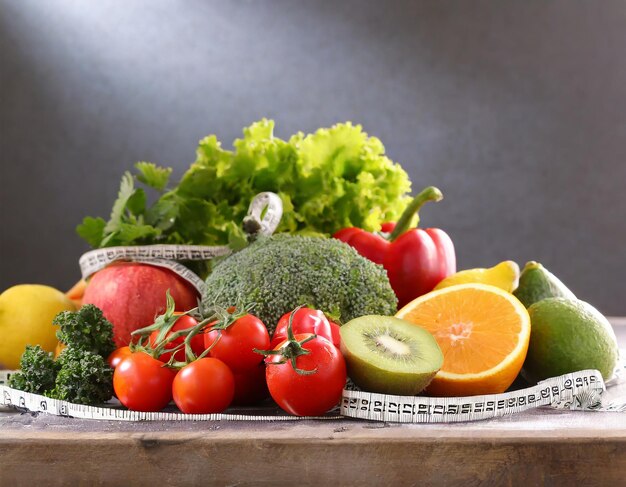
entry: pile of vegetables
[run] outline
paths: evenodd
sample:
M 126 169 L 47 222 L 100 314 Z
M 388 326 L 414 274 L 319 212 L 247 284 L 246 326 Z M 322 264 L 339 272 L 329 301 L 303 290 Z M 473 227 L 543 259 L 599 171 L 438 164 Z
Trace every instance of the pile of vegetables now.
M 371 231 L 379 230 L 382 222 L 397 219 L 409 200 L 410 181 L 406 172 L 386 156 L 384 147 L 380 140 L 365 133 L 359 125 L 344 123 L 306 135 L 300 132 L 285 140 L 274 136 L 274 121 L 264 119 L 244 129 L 243 138 L 236 140 L 232 151 L 224 150 L 214 134 L 201 140 L 196 152 L 196 159 L 177 185 L 169 187 L 171 169 L 144 162 L 136 163 L 136 176 L 125 173 L 109 219 L 86 217 L 76 232 L 93 247 L 163 243 L 210 245 L 229 244 L 240 247 L 245 236 L 240 225 L 254 196 L 263 191 L 276 192 L 283 200 L 284 212 L 278 231 L 311 235 L 330 235 L 343 227 L 354 226 Z M 135 186 L 136 181 L 157 192 L 159 196 L 153 204 L 148 204 L 145 189 Z
M 411 183 L 405 171 L 387 157 L 381 141 L 348 122 L 308 134 L 298 133 L 286 140 L 273 136 L 274 122 L 264 119 L 246 128 L 231 150 L 224 149 L 214 135 L 200 140 L 195 161 L 176 185 L 169 182 L 172 170 L 145 161 L 135 164 L 135 173 L 125 172 L 109 219 L 86 217 L 76 230 L 92 247 L 163 244 L 229 245 L 236 252 L 206 269 L 193 268 L 206 278 L 206 291 L 196 307 L 179 313 L 168 290 L 165 310 L 161 305 L 165 292 L 150 291 L 139 300 L 133 286 L 146 290 L 155 279 L 138 278 L 147 265 L 117 264 L 117 271 L 98 285 L 123 295 L 106 295 L 102 305 L 114 325 L 93 305 L 83 306 L 79 311 L 61 313 L 54 321 L 60 328 L 57 337 L 66 346 L 57 359 L 39 347 L 28 347 L 22 357 L 21 371 L 11 376 L 11 387 L 74 402 L 94 405 L 109 400 L 113 393 L 129 410 L 160 411 L 173 401 L 182 413 L 218 413 L 233 405 L 254 405 L 270 397 L 290 414 L 317 416 L 337 406 L 347 379 L 345 358 L 340 349 L 339 325 L 365 315 L 391 316 L 410 293 L 430 291 L 440 280 L 455 271 L 454 247 L 445 233 L 438 229 L 421 230 L 409 229 L 417 220 L 416 210 L 426 201 L 442 199 L 437 188 L 428 188 L 413 200 L 409 195 Z M 285 209 L 275 236 L 248 237 L 241 226 L 252 198 L 267 190 L 278 194 Z M 132 328 L 133 343 L 117 348 L 112 344 L 121 327 L 127 327 L 124 345 Z M 143 308 L 152 324 L 137 330 L 135 308 Z M 96 274 L 83 297 L 89 303 L 89 290 L 97 295 L 97 282 L 114 265 Z M 173 281 L 165 279 L 163 284 L 171 290 Z M 110 307 L 123 311 L 113 316 Z
M 112 395 L 112 371 L 105 359 L 115 348 L 111 323 L 106 320 L 99 309 L 92 305 L 86 305 L 76 312 L 66 311 L 58 314 L 52 323 L 60 328 L 57 332 L 57 337 L 65 347 L 55 361 L 52 353 L 43 350 L 39 345 L 27 346 L 20 360 L 20 371 L 10 376 L 9 387 L 81 404 L 98 404 L 109 400 Z

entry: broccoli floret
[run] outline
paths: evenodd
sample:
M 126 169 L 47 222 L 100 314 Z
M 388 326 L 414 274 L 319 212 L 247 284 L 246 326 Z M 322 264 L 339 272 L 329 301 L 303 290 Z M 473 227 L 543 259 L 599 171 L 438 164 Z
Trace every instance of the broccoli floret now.
M 45 351 L 38 345 L 33 346 L 27 345 L 22 355 L 20 361 L 20 371 L 10 375 L 8 384 L 12 388 L 38 394 L 42 394 L 54 387 L 57 373 L 60 366 L 54 361 L 53 354 Z
M 78 349 L 70 346 L 62 351 L 57 360 L 60 365 L 60 369 L 57 375 L 54 389 L 47 394 L 50 397 L 75 403 L 91 405 L 101 403 L 110 399 L 113 395 L 112 380 L 113 371 L 102 357 L 95 353 Z
M 89 351 L 100 355 L 106 357 L 116 348 L 113 339 L 113 326 L 103 315 L 102 311 L 92 304 L 88 304 L 81 307 L 80 310 L 74 312 L 66 311 L 60 313 L 53 319 L 53 324 L 60 327 L 56 334 L 58 340 L 70 347 L 73 347 L 85 351 Z
M 390 315 L 396 312 L 397 300 L 391 287 L 385 270 L 358 254 L 353 248 L 335 239 L 280 234 L 270 237 L 263 237 L 216 265 L 206 282 L 207 290 L 203 298 L 203 306 L 219 305 L 224 307 L 246 304 L 254 305 L 252 312 L 264 322 L 271 334 L 282 315 L 302 304 L 307 304 L 339 318 L 344 322 L 359 316 L 370 314 Z

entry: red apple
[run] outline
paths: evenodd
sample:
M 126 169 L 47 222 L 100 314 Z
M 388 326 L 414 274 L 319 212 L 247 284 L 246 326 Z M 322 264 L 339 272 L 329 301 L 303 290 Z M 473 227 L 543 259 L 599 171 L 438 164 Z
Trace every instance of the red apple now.
M 176 311 L 185 311 L 197 305 L 198 294 L 193 286 L 170 270 L 145 264 L 127 262 L 113 264 L 97 272 L 90 280 L 83 297 L 83 304 L 93 304 L 102 310 L 104 315 L 114 325 L 114 337 L 116 345 L 120 347 L 128 345 L 131 340 L 131 332 L 152 324 L 156 316 L 163 313 L 166 308 L 166 293 L 167 289 L 176 303 Z

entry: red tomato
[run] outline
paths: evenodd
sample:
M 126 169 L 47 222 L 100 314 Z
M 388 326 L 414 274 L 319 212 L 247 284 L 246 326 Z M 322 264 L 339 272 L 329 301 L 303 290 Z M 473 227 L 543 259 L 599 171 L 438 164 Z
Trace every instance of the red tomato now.
M 331 326 L 328 320 L 322 311 L 313 309 L 306 307 L 298 308 L 294 315 L 292 325 L 293 335 L 307 333 L 316 334 L 333 342 L 333 335 Z M 278 345 L 287 339 L 287 330 L 292 311 L 283 315 L 279 320 L 270 345 L 270 349 L 275 349 Z
M 192 362 L 180 369 L 173 382 L 172 387 L 173 398 L 177 406 L 183 413 L 194 414 L 205 414 L 222 412 L 229 406 L 233 398 L 235 389 L 235 380 L 233 374 L 227 365 L 220 360 L 210 357 L 206 357 Z
M 163 363 L 142 352 L 135 352 L 123 359 L 114 370 L 113 383 L 115 394 L 123 405 L 132 410 L 150 412 L 157 412 L 164 408 L 172 398 L 172 383 L 177 372 L 167 367 Z
M 115 369 L 123 359 L 131 355 L 132 353 L 129 346 L 126 346 L 115 349 L 108 357 L 107 360 L 108 365 L 113 369 Z
M 339 350 L 341 342 L 340 331 L 340 326 L 335 323 L 331 321 L 330 324 L 332 336 L 332 342 Z
M 184 315 L 179 317 L 168 334 L 167 333 L 166 338 L 175 332 L 191 328 L 197 325 L 199 323 L 194 318 L 188 315 Z M 191 346 L 192 350 L 196 356 L 200 355 L 204 350 L 204 339 L 203 335 L 199 333 L 191 339 Z M 166 346 L 166 350 L 171 350 L 179 345 L 184 343 L 185 337 L 181 336 L 171 342 Z M 181 348 L 174 353 L 175 360 L 181 362 L 185 362 L 185 349 Z M 149 342 L 151 346 L 155 346 L 160 331 L 153 331 L 149 337 Z M 170 352 L 165 352 L 160 355 L 159 360 L 166 363 L 170 360 L 172 353 Z
M 255 368 L 248 371 L 234 373 L 235 385 L 235 390 L 232 405 L 256 405 L 269 397 L 269 393 L 266 381 L 266 367 L 263 362 Z
M 269 334 L 263 322 L 252 315 L 248 314 L 239 318 L 225 329 L 221 330 L 213 330 L 204 335 L 204 345 L 206 349 L 216 341 L 208 356 L 222 360 L 234 372 L 241 372 L 255 368 L 263 360 L 263 356 L 255 352 L 254 349 L 267 350 L 270 344 Z M 208 329 L 215 324 L 211 323 Z M 221 332 L 221 338 L 217 339 Z
M 266 358 L 266 379 L 271 396 L 281 408 L 292 414 L 302 416 L 315 416 L 323 414 L 339 403 L 347 379 L 345 359 L 332 343 L 323 337 L 317 337 L 301 345 L 311 353 L 298 356 L 295 361 L 298 369 L 308 371 L 315 370 L 315 373 L 304 375 L 298 374 L 289 360 L 281 364 L 277 363 L 284 357 L 281 355 L 271 355 Z M 302 334 L 295 337 L 299 342 L 313 335 Z

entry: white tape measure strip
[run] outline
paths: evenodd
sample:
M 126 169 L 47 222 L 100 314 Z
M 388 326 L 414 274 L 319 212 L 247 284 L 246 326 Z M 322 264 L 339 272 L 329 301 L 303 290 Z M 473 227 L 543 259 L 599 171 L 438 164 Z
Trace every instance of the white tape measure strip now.
M 82 255 L 79 260 L 82 276 L 86 278 L 114 262 L 123 260 L 134 261 L 149 261 L 158 260 L 162 261 L 187 260 L 208 260 L 215 257 L 228 255 L 231 251 L 227 246 L 216 246 L 212 247 L 206 246 L 180 245 L 148 245 L 141 246 L 106 247 L 89 251 Z
M 585 370 L 545 380 L 532 387 L 507 393 L 479 396 L 440 398 L 384 395 L 359 391 L 345 391 L 340 410 L 341 414 L 348 417 L 379 421 L 407 423 L 443 423 L 481 420 L 503 416 L 542 406 L 551 406 L 558 409 L 568 409 L 614 411 L 624 410 L 622 405 L 602 406 L 601 396 L 605 389 L 605 385 L 599 370 Z
M 205 282 L 196 274 L 184 265 L 174 261 L 159 259 L 141 260 L 143 259 L 135 259 L 134 262 L 149 264 L 155 266 L 169 269 L 191 284 L 198 292 L 200 296 L 204 295 L 206 287 Z
M 121 407 L 98 407 L 75 404 L 13 389 L 6 386 L 0 386 L 1 405 L 26 409 L 32 412 L 40 412 L 54 415 L 84 419 L 127 421 L 257 421 L 288 421 L 314 419 L 323 420 L 340 419 L 339 415 L 332 415 L 317 417 L 300 417 L 283 414 L 277 415 L 266 415 L 233 413 L 203 414 L 186 414 L 178 412 L 154 412 L 150 413 L 127 410 Z
M 549 379 L 527 389 L 501 394 L 482 396 L 443 398 L 394 396 L 345 390 L 339 413 L 343 416 L 376 421 L 410 423 L 444 423 L 483 420 L 518 413 L 525 410 L 545 406 L 561 409 L 600 411 L 626 411 L 626 404 L 602 404 L 602 394 L 605 389 L 601 374 L 594 370 L 586 370 Z M 21 408 L 31 411 L 78 418 L 129 421 L 160 421 L 167 420 L 190 421 L 216 421 L 221 420 L 240 421 L 284 421 L 308 419 L 338 419 L 342 416 L 331 414 L 320 417 L 299 417 L 288 415 L 256 415 L 227 413 L 198 415 L 173 412 L 146 413 L 111 407 L 96 407 L 75 404 L 13 389 L 5 385 L 10 371 L 0 371 L 0 405 Z
M 259 233 L 263 235 L 269 235 L 273 234 L 279 224 L 282 217 L 283 211 L 282 201 L 279 196 L 271 192 L 264 192 L 258 194 L 252 201 L 248 210 L 248 217 L 252 217 L 260 223 L 260 228 Z

